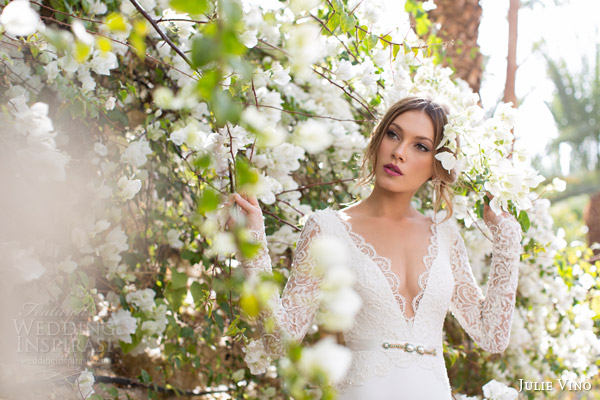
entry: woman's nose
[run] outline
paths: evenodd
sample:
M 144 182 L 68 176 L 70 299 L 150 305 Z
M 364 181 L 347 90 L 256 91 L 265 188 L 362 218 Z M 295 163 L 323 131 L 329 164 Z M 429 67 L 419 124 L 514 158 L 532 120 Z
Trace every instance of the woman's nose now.
M 393 153 L 396 158 L 404 160 L 405 154 L 405 144 L 401 143 L 394 148 L 394 149 Z

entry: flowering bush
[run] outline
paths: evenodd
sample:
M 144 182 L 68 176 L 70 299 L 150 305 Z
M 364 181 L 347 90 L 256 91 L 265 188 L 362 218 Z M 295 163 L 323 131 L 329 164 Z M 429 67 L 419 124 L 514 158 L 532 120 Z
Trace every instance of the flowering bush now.
M 5 352 L 10 379 L 21 381 L 47 367 L 25 368 L 23 360 L 42 355 L 53 360 L 51 368 L 72 385 L 53 387 L 66 398 L 102 398 L 91 386 L 93 378 L 117 373 L 147 387 L 150 396 L 156 396 L 154 385 L 190 391 L 227 392 L 230 397 L 272 398 L 279 392 L 299 398 L 331 394 L 326 383 L 343 375 L 348 354 L 324 334 L 347 327 L 360 303 L 350 289 L 353 281 L 339 259 L 322 258 L 323 269 L 330 277 L 317 323 L 307 337 L 308 348 L 290 343 L 285 356 L 275 367 L 254 332 L 252 320 L 265 306 L 265 300 L 285 282 L 302 221 L 314 210 L 369 194 L 354 183 L 365 141 L 376 120 L 392 103 L 409 94 L 426 94 L 449 106 L 451 113 L 445 144 L 453 151 L 460 140 L 459 154 L 438 153 L 444 167 L 462 171 L 454 199 L 455 217 L 472 249 L 474 272 L 484 282 L 488 234 L 481 221 L 485 190 L 493 195 L 492 210 L 506 209 L 517 217 L 525 232 L 525 248 L 511 345 L 502 359 L 477 352 L 478 378 L 467 380 L 457 373 L 453 381 L 461 391 L 477 392 L 494 376 L 506 382 L 572 374 L 569 379 L 596 374 L 594 354 L 600 349 L 586 292 L 598 276 L 590 265 L 575 283 L 565 278 L 561 238 L 553 232 L 547 201 L 534 191 L 543 180 L 531 166 L 527 152 L 511 135 L 515 109 L 501 104 L 489 118 L 464 82 L 452 80 L 452 70 L 435 65 L 428 47 L 411 31 L 409 16 L 396 1 L 235 1 L 137 0 L 105 2 L 69 0 L 39 3 L 18 0 L 2 3 L 0 55 L 4 79 L 2 89 L 2 174 L 5 184 L 2 253 L 7 274 L 2 300 L 14 319 L 49 324 L 41 315 L 21 312 L 28 303 L 63 310 L 77 331 L 62 330 L 51 350 L 38 346 Z M 262 204 L 275 273 L 271 278 L 245 283 L 234 253 L 252 256 L 258 248 L 244 229 L 224 230 L 227 193 L 240 190 L 254 192 Z M 454 341 L 451 327 L 447 345 L 448 364 L 459 371 L 471 368 L 464 360 L 466 339 Z M 426 186 L 414 204 L 421 210 L 431 206 L 431 190 Z M 18 331 L 15 341 L 40 341 L 49 334 Z M 103 388 L 116 398 L 117 389 Z

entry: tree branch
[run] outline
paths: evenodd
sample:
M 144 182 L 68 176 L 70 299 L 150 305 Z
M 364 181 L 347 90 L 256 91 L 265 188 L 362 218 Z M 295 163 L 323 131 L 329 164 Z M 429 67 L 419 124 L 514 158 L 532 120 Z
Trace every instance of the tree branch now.
M 192 63 L 187 57 L 168 37 L 160 28 L 156 22 L 140 5 L 136 0 L 129 0 L 134 6 L 154 28 L 161 37 L 177 54 L 181 56 L 192 69 L 195 70 Z

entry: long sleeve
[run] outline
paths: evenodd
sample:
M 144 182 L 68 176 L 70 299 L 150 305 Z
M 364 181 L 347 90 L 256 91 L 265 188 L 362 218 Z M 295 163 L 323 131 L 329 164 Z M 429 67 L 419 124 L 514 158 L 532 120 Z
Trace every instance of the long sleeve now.
M 285 340 L 292 339 L 301 343 L 319 306 L 319 294 L 322 275 L 316 271 L 314 260 L 309 250 L 310 243 L 321 231 L 314 214 L 308 218 L 297 242 L 289 278 L 286 284 L 281 298 L 277 292 L 269 299 L 267 307 L 260 312 L 257 321 L 266 351 L 276 358 L 284 354 L 285 348 Z M 267 246 L 265 231 L 251 231 L 254 239 L 260 243 L 262 247 L 256 256 L 249 260 L 242 260 L 242 266 L 247 277 L 262 273 L 272 273 L 272 268 Z
M 465 244 L 458 230 L 454 231 L 453 245 L 451 251 L 451 262 L 455 284 L 450 309 L 460 324 L 474 341 L 485 350 L 492 353 L 499 353 L 504 351 L 509 343 L 512 321 L 516 298 L 520 255 L 522 251 L 521 242 L 521 229 L 519 224 L 513 216 L 503 217 L 496 226 L 489 226 L 493 236 L 493 248 L 491 265 L 485 297 L 476 281 L 471 269 Z

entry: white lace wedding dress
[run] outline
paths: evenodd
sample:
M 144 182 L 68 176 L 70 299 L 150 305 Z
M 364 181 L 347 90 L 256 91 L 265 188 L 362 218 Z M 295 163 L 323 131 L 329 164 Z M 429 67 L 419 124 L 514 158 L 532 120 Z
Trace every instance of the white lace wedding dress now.
M 419 278 L 420 293 L 413 300 L 414 317 L 407 318 L 405 312 L 405 300 L 398 290 L 399 284 L 398 278 L 391 270 L 391 260 L 376 254 L 374 248 L 355 232 L 338 211 L 328 208 L 314 212 L 308 219 L 297 243 L 290 276 L 281 297 L 277 295 L 270 300 L 270 309 L 261 313 L 258 320 L 265 348 L 276 357 L 283 354 L 282 338 L 286 336 L 301 341 L 304 337 L 319 306 L 318 297 L 320 278 L 314 272 L 314 262 L 308 249 L 311 241 L 320 235 L 332 235 L 341 239 L 345 244 L 350 264 L 356 275 L 355 289 L 362 298 L 363 303 L 352 328 L 342 333 L 347 347 L 352 350 L 353 359 L 347 375 L 336 387 L 342 400 L 420 400 L 451 400 L 451 389 L 443 356 L 443 323 L 449 309 L 473 340 L 485 350 L 493 353 L 502 352 L 508 345 L 518 279 L 518 268 L 521 249 L 521 228 L 513 216 L 501 218 L 497 226 L 490 226 L 493 237 L 492 261 L 485 297 L 471 272 L 465 245 L 456 226 L 451 220 L 431 226 L 431 237 L 427 254 L 422 258 L 426 269 Z M 255 258 L 241 262 L 248 276 L 263 272 L 272 272 L 264 232 L 251 232 L 264 246 Z M 277 327 L 270 334 L 265 331 L 263 323 L 267 318 L 274 318 Z M 392 346 L 384 348 L 385 341 Z

